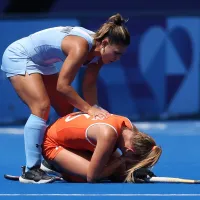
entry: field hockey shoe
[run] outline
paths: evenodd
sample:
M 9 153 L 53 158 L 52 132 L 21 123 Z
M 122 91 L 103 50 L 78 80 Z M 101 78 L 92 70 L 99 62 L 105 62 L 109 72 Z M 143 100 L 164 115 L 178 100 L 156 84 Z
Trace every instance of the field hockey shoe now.
M 25 168 L 24 166 L 22 170 L 22 174 L 19 178 L 19 181 L 22 183 L 27 183 L 40 184 L 51 183 L 55 181 L 54 177 L 47 175 L 46 172 L 44 172 L 41 168 L 40 170 L 40 166 L 36 166 L 32 167 L 29 171 L 25 172 Z

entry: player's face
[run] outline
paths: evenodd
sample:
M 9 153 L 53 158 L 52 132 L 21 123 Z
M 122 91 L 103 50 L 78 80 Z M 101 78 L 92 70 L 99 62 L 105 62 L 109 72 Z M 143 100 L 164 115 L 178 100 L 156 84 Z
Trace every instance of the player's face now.
M 125 46 L 111 44 L 113 45 L 111 45 L 108 43 L 102 47 L 101 52 L 102 60 L 104 64 L 108 64 L 116 61 L 120 59 L 123 54 L 126 51 L 127 47 Z

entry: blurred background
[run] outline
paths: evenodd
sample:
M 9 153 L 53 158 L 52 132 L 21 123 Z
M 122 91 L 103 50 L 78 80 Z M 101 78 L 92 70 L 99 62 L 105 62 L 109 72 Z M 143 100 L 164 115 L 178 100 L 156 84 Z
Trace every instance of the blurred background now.
M 131 44 L 126 53 L 119 62 L 107 65 L 103 67 L 100 73 L 98 84 L 99 102 L 102 107 L 113 113 L 128 116 L 132 121 L 153 120 L 184 119 L 198 119 L 200 115 L 200 79 L 199 75 L 200 63 L 200 4 L 198 0 L 173 1 L 167 0 L 148 1 L 140 0 L 125 0 L 121 1 L 107 0 L 94 1 L 88 0 L 81 1 L 57 0 L 0 0 L 0 58 L 8 45 L 18 39 L 19 39 L 39 30 L 56 26 L 81 26 L 94 31 L 112 15 L 118 13 L 122 14 L 123 18 L 129 18 L 127 26 L 131 34 Z M 2 71 L 0 71 L 0 125 L 15 124 L 24 123 L 29 115 L 29 110 L 20 100 Z M 72 85 L 79 91 L 81 79 L 83 73 L 81 70 Z M 52 109 L 51 116 L 56 115 Z M 61 67 L 60 62 L 57 67 Z

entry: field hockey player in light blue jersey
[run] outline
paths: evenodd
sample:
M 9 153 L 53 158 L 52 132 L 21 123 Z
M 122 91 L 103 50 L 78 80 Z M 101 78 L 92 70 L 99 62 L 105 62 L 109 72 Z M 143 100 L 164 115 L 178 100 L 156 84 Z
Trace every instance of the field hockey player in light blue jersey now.
M 119 60 L 121 56 L 125 51 L 130 43 L 130 36 L 128 31 L 124 24 L 125 21 L 120 14 L 112 15 L 95 33 L 82 27 L 56 27 L 43 30 L 32 34 L 16 41 L 7 47 L 3 55 L 1 68 L 6 74 L 18 95 L 25 104 L 29 107 L 31 114 L 26 123 L 24 129 L 24 134 L 26 161 L 26 169 L 20 178 L 20 182 L 27 183 L 51 183 L 53 179 L 40 169 L 41 161 L 41 146 L 46 128 L 46 124 L 51 106 L 55 109 L 59 116 L 63 116 L 73 111 L 74 107 L 96 118 L 101 119 L 109 117 L 109 112 L 98 106 L 96 82 L 99 71 L 103 64 L 107 64 Z M 80 97 L 71 84 L 80 68 L 83 64 L 87 66 L 84 76 L 82 86 L 84 99 Z M 64 61 L 59 73 L 53 63 Z

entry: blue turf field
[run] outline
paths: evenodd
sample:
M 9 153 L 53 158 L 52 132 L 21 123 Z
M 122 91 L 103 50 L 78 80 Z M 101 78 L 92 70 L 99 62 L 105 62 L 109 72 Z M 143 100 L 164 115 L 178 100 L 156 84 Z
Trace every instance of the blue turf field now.
M 178 199 L 182 200 L 189 199 L 200 199 L 200 185 L 174 184 L 93 184 L 81 184 L 57 183 L 42 185 L 33 185 L 21 184 L 17 182 L 8 181 L 3 178 L 4 173 L 16 174 L 17 175 L 21 173 L 20 166 L 25 163 L 23 136 L 23 127 L 0 127 L 1 154 L 0 173 L 1 171 L 0 182 L 0 199 L 14 199 L 18 200 L 23 199 L 35 199 L 40 200 L 49 199 L 47 200 L 54 199 L 58 200 L 61 199 L 109 199 L 133 199 L 144 200 L 148 199 L 155 200 L 171 200 Z M 157 122 L 145 123 L 147 122 L 136 123 L 137 127 L 141 130 L 151 135 L 156 139 L 157 143 L 161 145 L 163 149 L 163 154 L 157 166 L 153 169 L 157 176 L 167 176 L 187 178 L 196 179 L 200 179 L 200 175 L 199 171 L 200 167 L 200 121 L 182 121 L 172 122 Z

